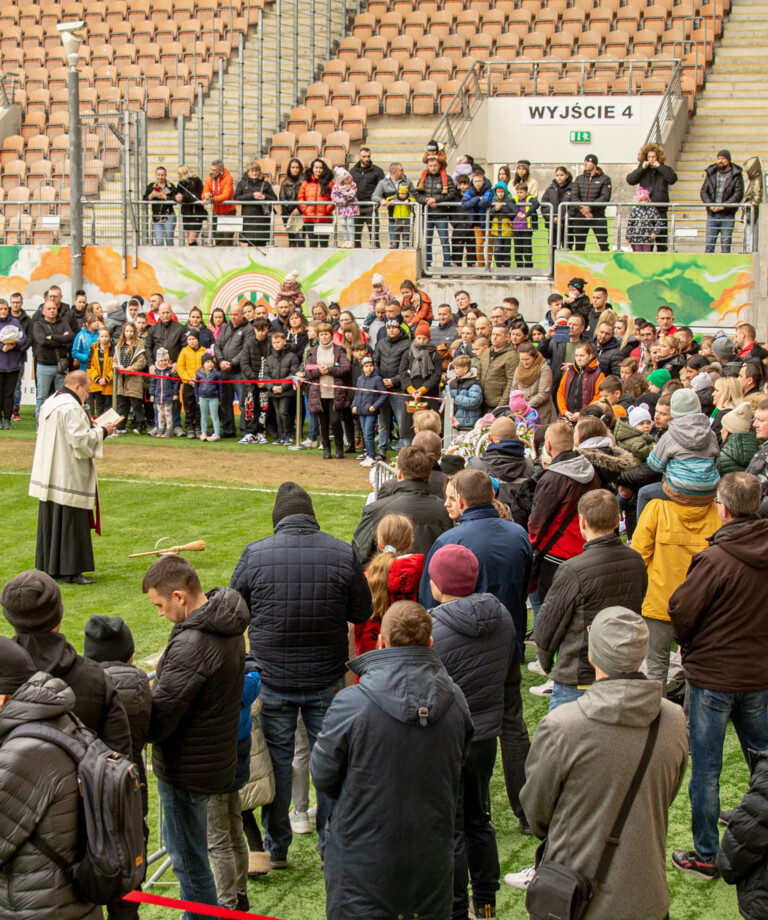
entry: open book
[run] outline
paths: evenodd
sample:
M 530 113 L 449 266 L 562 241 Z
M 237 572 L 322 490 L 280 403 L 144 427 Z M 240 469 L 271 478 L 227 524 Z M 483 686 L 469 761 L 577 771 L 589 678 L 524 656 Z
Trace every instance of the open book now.
M 99 416 L 94 421 L 94 425 L 98 427 L 103 427 L 109 424 L 118 424 L 124 420 L 124 416 L 119 415 L 112 407 Z

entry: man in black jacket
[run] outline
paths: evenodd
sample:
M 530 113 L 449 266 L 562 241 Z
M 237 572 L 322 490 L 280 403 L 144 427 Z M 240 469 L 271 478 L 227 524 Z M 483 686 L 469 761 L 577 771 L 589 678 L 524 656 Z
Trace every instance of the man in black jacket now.
M 363 146 L 360 150 L 358 162 L 349 170 L 357 188 L 357 200 L 361 202 L 369 202 L 373 200 L 373 195 L 380 181 L 384 179 L 384 172 L 380 167 L 373 164 L 370 148 Z M 355 227 L 355 247 L 360 248 L 362 244 L 362 237 L 363 229 L 367 224 L 369 231 L 369 248 L 378 248 L 378 233 L 376 208 L 370 204 L 361 204 L 359 208 L 359 216 L 354 219 Z
M 524 443 L 516 437 L 516 425 L 514 419 L 507 417 L 500 417 L 493 422 L 489 431 L 489 445 L 481 455 L 470 460 L 465 468 L 481 470 L 502 483 L 510 483 L 521 478 L 530 478 L 534 471 L 533 463 L 526 456 Z
M 647 570 L 640 554 L 626 546 L 616 532 L 621 512 L 616 497 L 605 489 L 599 489 L 586 493 L 578 503 L 578 524 L 585 541 L 583 553 L 567 560 L 559 566 L 537 617 L 534 636 L 540 664 L 554 682 L 549 705 L 550 711 L 563 703 L 574 701 L 585 692 L 595 679 L 594 669 L 588 659 L 588 631 L 594 618 L 602 608 L 619 605 L 640 614 L 648 581 Z
M 110 747 L 129 756 L 131 749 L 130 729 L 125 710 L 114 685 L 98 664 L 79 655 L 60 630 L 63 614 L 61 591 L 53 578 L 38 570 L 28 570 L 18 575 L 4 586 L 0 600 L 4 615 L 16 633 L 14 641 L 29 653 L 37 669 L 62 679 L 75 693 L 74 713 Z
M 149 327 L 146 349 L 146 354 L 150 374 L 156 373 L 156 355 L 159 348 L 165 348 L 168 352 L 171 362 L 175 365 L 180 353 L 186 342 L 183 326 L 175 320 L 172 308 L 167 302 L 161 302 L 158 311 L 158 322 Z M 181 406 L 179 400 L 174 400 L 172 411 L 172 420 L 175 437 L 182 437 L 184 433 L 181 424 Z M 153 427 L 156 432 L 156 426 L 157 417 L 155 413 L 155 423 Z M 175 374 L 175 368 L 171 371 Z
M 614 327 L 608 322 L 603 322 L 598 325 L 594 339 L 594 343 L 600 369 L 605 377 L 614 376 L 620 377 L 623 355 L 620 349 L 620 340 L 614 336 Z
M 379 648 L 349 662 L 360 683 L 341 690 L 330 707 L 311 757 L 311 770 L 317 788 L 336 801 L 333 825 L 328 841 L 325 867 L 327 920 L 368 920 L 381 917 L 446 918 L 451 914 L 454 857 L 453 834 L 461 769 L 473 734 L 472 722 L 464 696 L 449 676 L 431 644 L 432 619 L 422 606 L 410 600 L 393 604 L 382 618 Z
M 361 567 L 349 545 L 319 530 L 310 496 L 297 483 L 285 482 L 279 487 L 272 515 L 275 535 L 246 545 L 232 577 L 230 586 L 239 592 L 250 609 L 250 653 L 262 678 L 262 709 L 260 720 L 274 766 L 276 791 L 274 800 L 262 810 L 266 849 L 270 852 L 272 868 L 285 869 L 292 836 L 289 814 L 292 787 L 291 768 L 298 714 L 302 714 L 311 749 L 320 730 L 324 714 L 343 685 L 348 651 L 348 623 L 365 623 L 372 611 L 371 595 Z M 317 833 L 321 857 L 325 846 L 326 827 L 332 808 L 330 800 L 318 791 Z
M 729 150 L 723 149 L 717 153 L 716 162 L 707 167 L 705 179 L 700 192 L 701 200 L 708 205 L 707 214 L 705 252 L 710 254 L 715 251 L 718 235 L 720 235 L 722 253 L 730 253 L 735 219 L 739 204 L 744 196 L 744 188 L 742 168 L 732 163 Z
M 65 318 L 58 318 L 58 309 L 54 300 L 46 300 L 42 308 L 42 317 L 32 324 L 32 338 L 35 363 L 36 389 L 36 402 L 35 417 L 39 415 L 40 408 L 53 389 L 58 390 L 64 385 L 64 379 L 68 369 L 68 360 L 75 336 L 69 323 Z
M 677 182 L 677 173 L 664 163 L 665 155 L 664 148 L 654 142 L 643 145 L 638 155 L 639 166 L 627 175 L 627 183 L 632 186 L 638 185 L 649 192 L 650 200 L 656 207 L 663 223 L 663 228 L 656 233 L 656 250 L 660 252 L 667 251 L 668 245 L 667 216 L 667 210 L 666 206 L 669 202 L 669 187 Z
M 452 268 L 449 226 L 449 220 L 453 210 L 450 205 L 458 200 L 458 195 L 452 179 L 442 167 L 437 156 L 430 156 L 427 161 L 427 169 L 423 183 L 416 187 L 416 200 L 423 206 L 426 216 L 425 228 L 426 248 L 426 264 L 428 268 L 432 263 L 432 247 L 433 235 L 436 230 L 440 240 L 444 268 Z
M 245 401 L 247 386 L 239 382 L 243 379 L 241 367 L 241 356 L 248 339 L 254 335 L 253 327 L 245 318 L 243 305 L 237 304 L 229 310 L 229 323 L 224 326 L 214 347 L 214 352 L 223 380 L 221 403 L 222 431 L 222 438 L 231 438 L 236 436 L 233 404 L 236 391 L 240 409 L 240 437 L 246 436 Z
M 376 344 L 373 357 L 375 367 L 381 375 L 386 389 L 392 391 L 382 406 L 379 415 L 379 459 L 386 459 L 393 420 L 399 427 L 401 414 L 406 399 L 402 394 L 402 385 L 399 374 L 399 370 L 403 355 L 410 347 L 410 341 L 397 319 L 387 318 L 385 325 L 385 335 Z
M 539 350 L 545 359 L 549 361 L 552 374 L 552 381 L 551 394 L 555 402 L 563 372 L 563 364 L 573 362 L 577 345 L 589 341 L 584 318 L 578 313 L 574 313 L 568 320 L 569 342 L 559 342 L 554 339 L 554 326 L 550 327 L 546 337 L 539 343 Z
M 452 523 L 442 500 L 434 495 L 430 494 L 429 481 L 434 461 L 418 447 L 412 445 L 401 449 L 397 459 L 397 483 L 391 495 L 368 504 L 364 507 L 361 520 L 355 531 L 352 544 L 360 564 L 364 565 L 376 551 L 376 530 L 382 519 L 389 514 L 402 514 L 410 518 L 414 528 L 414 541 L 413 552 L 427 554 L 435 541 L 442 533 L 452 528 Z
M 148 740 L 153 743 L 152 761 L 164 814 L 164 838 L 180 888 L 181 899 L 218 906 L 217 892 L 208 859 L 207 838 L 207 809 L 209 797 L 227 791 L 235 776 L 239 715 L 244 682 L 245 656 L 244 633 L 248 623 L 248 611 L 240 595 L 228 588 L 216 587 L 205 595 L 194 567 L 183 557 L 168 554 L 150 565 L 141 586 L 160 614 L 174 624 L 167 646 L 157 666 L 152 692 L 152 713 Z
M 569 228 L 573 241 L 573 248 L 577 251 L 584 251 L 590 228 L 594 232 L 595 238 L 601 251 L 608 251 L 609 247 L 607 224 L 605 213 L 605 204 L 611 200 L 612 190 L 611 179 L 599 168 L 597 155 L 587 154 L 584 163 L 584 172 L 574 180 L 570 197 L 577 205 L 569 209 Z

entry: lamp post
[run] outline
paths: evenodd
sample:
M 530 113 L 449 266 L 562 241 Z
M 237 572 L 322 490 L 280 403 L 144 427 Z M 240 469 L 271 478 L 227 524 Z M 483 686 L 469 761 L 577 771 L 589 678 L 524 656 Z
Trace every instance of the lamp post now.
M 79 49 L 83 38 L 75 33 L 86 25 L 83 21 L 60 23 L 56 27 L 60 33 L 69 66 L 68 79 L 69 149 L 70 173 L 70 239 L 71 261 L 71 292 L 74 299 L 74 292 L 83 288 L 83 215 L 82 204 L 83 182 L 82 131 L 80 116 L 79 93 Z

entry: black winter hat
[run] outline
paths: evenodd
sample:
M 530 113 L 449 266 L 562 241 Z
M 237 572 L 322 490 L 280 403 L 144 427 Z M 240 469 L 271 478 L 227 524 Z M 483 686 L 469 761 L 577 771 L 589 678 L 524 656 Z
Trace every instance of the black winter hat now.
M 598 165 L 598 157 L 593 154 L 589 154 L 585 156 L 584 162 L 589 162 L 595 164 L 593 165 Z
M 12 694 L 30 678 L 35 673 L 36 669 L 28 652 L 13 641 L 5 637 L 0 637 L 0 694 Z
M 85 626 L 84 651 L 84 656 L 98 662 L 127 662 L 134 654 L 135 646 L 131 630 L 120 616 L 91 615 Z
M 0 597 L 4 615 L 17 634 L 52 631 L 63 619 L 63 605 L 60 588 L 50 576 L 38 570 L 28 570 L 18 575 L 6 584 Z
M 722 149 L 717 153 L 717 157 L 723 157 L 728 160 L 729 163 L 732 162 L 731 158 L 731 154 L 729 150 L 726 149 Z
M 310 495 L 297 483 L 289 481 L 281 484 L 278 490 L 272 514 L 273 528 L 285 517 L 297 514 L 306 514 L 314 517 L 315 513 Z
M 584 279 L 576 277 L 568 281 L 568 287 L 573 287 L 577 289 L 580 293 L 583 293 L 586 283 Z

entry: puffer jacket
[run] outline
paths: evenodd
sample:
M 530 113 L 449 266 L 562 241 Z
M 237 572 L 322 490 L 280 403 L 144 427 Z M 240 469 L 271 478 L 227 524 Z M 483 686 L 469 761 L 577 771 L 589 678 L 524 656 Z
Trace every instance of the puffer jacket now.
M 479 381 L 483 390 L 484 405 L 490 409 L 507 405 L 512 382 L 519 363 L 519 359 L 517 351 L 511 344 L 498 351 L 491 347 L 486 350 L 480 358 L 478 369 Z
M 239 715 L 244 681 L 245 651 L 244 633 L 248 623 L 248 610 L 241 597 L 229 588 L 217 587 L 207 593 L 207 602 L 173 627 L 168 644 L 158 663 L 152 691 L 153 704 L 149 740 L 153 743 L 152 760 L 155 774 L 174 787 L 195 793 L 221 794 L 230 786 L 235 774 Z
M 202 360 L 207 350 L 201 345 L 194 351 L 191 346 L 187 345 L 181 350 L 176 364 L 177 376 L 180 377 L 185 384 L 191 384 L 194 379 L 197 372 L 202 367 Z
M 423 176 L 423 184 L 416 185 L 415 198 L 423 207 L 428 199 L 433 198 L 436 203 L 434 208 L 427 208 L 427 213 L 434 215 L 441 212 L 445 215 L 451 203 L 459 200 L 459 196 L 452 178 L 448 175 L 445 176 L 446 182 L 444 186 L 442 170 L 436 174 L 432 174 L 427 170 Z M 453 213 L 455 209 L 450 209 L 449 213 Z
M 536 620 L 535 637 L 539 662 L 552 679 L 565 685 L 580 686 L 594 683 L 595 671 L 588 659 L 588 630 L 597 614 L 605 607 L 620 605 L 640 614 L 648 582 L 648 575 L 641 555 L 624 544 L 617 534 L 609 534 L 586 542 L 582 553 L 559 566 Z
M 87 371 L 91 381 L 91 393 L 100 393 L 104 395 L 112 395 L 113 389 L 113 345 L 109 342 L 102 351 L 97 344 L 92 345 L 90 350 Z M 104 384 L 98 382 L 102 379 L 106 380 Z
M 15 920 L 100 920 L 102 909 L 79 899 L 66 875 L 28 840 L 34 833 L 70 863 L 78 859 L 85 845 L 84 832 L 80 830 L 81 808 L 75 766 L 69 755 L 53 743 L 32 738 L 6 738 L 14 728 L 33 722 L 47 722 L 53 728 L 75 735 L 75 723 L 68 715 L 75 706 L 74 691 L 60 679 L 38 671 L 15 692 L 0 712 L 0 904 L 0 916 Z
M 186 343 L 184 338 L 182 325 L 173 319 L 166 324 L 159 322 L 151 326 L 148 330 L 147 357 L 149 367 L 155 364 L 158 347 L 164 347 L 168 352 L 171 360 L 174 364 Z
M 486 213 L 491 204 L 492 196 L 492 183 L 485 177 L 483 189 L 479 192 L 472 183 L 461 199 L 461 206 L 468 216 L 468 225 L 472 227 L 485 228 L 486 222 Z
M 605 377 L 596 359 L 593 359 L 589 366 L 582 368 L 575 364 L 571 364 L 562 377 L 557 391 L 557 407 L 560 413 L 564 415 L 566 411 L 577 413 L 600 398 L 599 386 Z
M 715 212 L 713 216 L 734 216 L 738 210 L 738 204 L 742 201 L 744 194 L 743 172 L 741 167 L 732 163 L 730 171 L 727 176 L 721 202 L 717 202 L 717 176 L 719 169 L 717 163 L 707 166 L 705 179 L 700 191 L 700 199 L 708 205 L 724 206 L 724 211 Z M 707 213 L 712 214 L 711 207 L 707 207 Z
M 451 914 L 453 861 L 453 830 L 461 769 L 472 735 L 472 724 L 463 693 L 451 680 L 434 649 L 421 647 L 401 647 L 372 651 L 349 662 L 349 669 L 361 678 L 359 684 L 339 691 L 328 710 L 311 756 L 311 771 L 315 787 L 336 801 L 326 844 L 325 859 L 327 878 L 335 880 L 327 891 L 326 913 L 328 920 L 387 920 L 399 916 L 429 920 L 443 920 Z M 395 780 L 392 767 L 408 762 L 408 779 Z M 412 825 L 416 815 L 420 833 L 403 833 L 403 829 Z M 391 782 L 382 784 L 371 778 L 390 775 Z M 395 854 L 392 859 L 381 860 L 381 852 Z M 419 871 L 408 871 L 418 864 Z
M 124 706 L 113 683 L 97 663 L 79 655 L 61 632 L 49 633 L 28 633 L 17 635 L 13 640 L 29 653 L 36 668 L 64 681 L 75 692 L 74 714 L 112 749 L 129 756 L 131 749 L 130 729 Z
M 533 463 L 526 455 L 524 442 L 517 438 L 508 438 L 496 442 L 492 442 L 481 456 L 473 458 L 467 463 L 466 468 L 480 470 L 502 482 L 509 483 L 521 478 L 528 478 L 532 476 L 534 471 Z
M 477 593 L 441 605 L 431 610 L 433 621 L 433 647 L 452 679 L 464 693 L 474 726 L 474 741 L 482 741 L 500 736 L 504 704 L 504 684 L 512 659 L 515 646 L 515 628 L 510 613 L 492 593 Z
M 272 762 L 264 735 L 258 719 L 263 704 L 260 697 L 252 704 L 250 716 L 251 725 L 249 771 L 249 779 L 240 790 L 241 811 L 250 811 L 262 805 L 270 804 L 274 798 L 275 792 L 275 780 Z
M 171 403 L 178 398 L 180 390 L 180 382 L 176 378 L 175 368 L 172 366 L 165 368 L 156 368 L 155 372 L 156 376 L 151 377 L 149 388 L 149 393 L 156 404 L 166 404 Z
M 670 167 L 663 163 L 653 167 L 643 167 L 642 160 L 636 169 L 629 173 L 626 178 L 627 183 L 632 186 L 640 186 L 649 192 L 650 201 L 656 204 L 669 202 L 669 187 L 677 182 L 677 175 Z
M 201 368 L 196 372 L 195 379 L 197 383 L 195 387 L 195 399 L 199 402 L 200 398 L 209 398 L 220 399 L 223 394 L 222 374 L 217 370 L 207 373 Z
M 651 436 L 642 434 L 625 420 L 617 419 L 613 432 L 617 445 L 633 454 L 640 461 L 644 461 L 653 449 L 655 442 Z
M 453 378 L 448 386 L 454 403 L 454 415 L 457 428 L 472 428 L 481 416 L 482 396 L 482 389 L 477 381 L 477 372 L 475 368 L 471 368 L 469 373 L 461 378 Z
M 762 498 L 759 515 L 764 518 L 768 517 L 768 441 L 765 441 L 752 458 L 746 470 L 750 474 L 757 476 L 761 484 L 762 492 Z
M 758 920 L 768 916 L 768 751 L 749 750 L 749 760 L 751 771 L 749 787 L 740 804 L 732 810 L 728 825 L 721 840 L 720 849 L 716 856 L 716 864 L 725 883 L 737 885 L 738 904 L 741 915 L 747 920 Z
M 528 530 L 532 547 L 536 550 L 545 546 L 558 529 L 560 525 L 574 510 L 583 494 L 588 491 L 602 487 L 599 476 L 587 459 L 574 451 L 566 451 L 557 455 L 537 483 L 528 524 Z M 581 554 L 584 543 L 576 514 L 548 553 L 559 561 Z
M 251 323 L 245 322 L 237 327 L 229 323 L 223 328 L 214 347 L 214 355 L 218 366 L 223 361 L 229 362 L 233 368 L 227 372 L 222 372 L 225 379 L 229 377 L 237 377 L 241 371 L 241 359 L 243 351 L 248 341 L 254 337 L 254 331 Z
M 272 351 L 266 359 L 265 365 L 266 379 L 285 380 L 298 373 L 299 369 L 299 358 L 292 350 L 286 347 L 280 352 Z M 283 393 L 274 395 L 284 395 L 293 391 L 294 387 L 293 383 L 281 384 Z M 272 390 L 273 384 L 266 384 L 267 389 Z
M 687 506 L 661 500 L 653 500 L 647 505 L 639 519 L 632 537 L 632 546 L 642 557 L 648 569 L 649 584 L 642 608 L 642 616 L 669 622 L 668 605 L 671 595 L 684 580 L 693 556 L 707 548 L 709 538 L 719 529 L 721 522 L 714 503 L 703 506 Z
M 326 191 L 313 175 L 312 179 L 303 180 L 299 190 L 298 200 L 302 202 L 315 202 L 311 204 L 300 204 L 299 207 L 303 215 L 305 224 L 326 223 L 333 221 L 332 215 L 335 207 L 331 200 L 330 185 Z
M 646 463 L 651 471 L 663 474 L 663 487 L 666 495 L 673 500 L 686 504 L 707 504 L 713 500 L 720 478 L 716 463 L 719 451 L 716 436 L 710 427 L 709 421 L 701 413 L 672 419 L 667 430 L 647 458 Z
M 383 378 L 391 379 L 393 392 L 401 392 L 401 383 L 399 371 L 403 355 L 410 347 L 410 339 L 401 332 L 397 339 L 391 339 L 385 334 L 376 344 L 373 356 L 375 366 Z
M 759 206 L 763 199 L 762 165 L 759 157 L 750 157 L 743 163 L 743 172 L 749 181 L 745 188 L 743 200 L 743 204 L 747 205 L 750 204 L 754 206 L 753 211 L 755 223 L 757 222 L 759 211 Z M 744 209 L 742 213 L 747 224 L 750 219 L 749 213 Z
M 446 531 L 451 530 L 453 526 L 441 499 L 431 494 L 428 482 L 412 480 L 402 480 L 395 485 L 391 494 L 365 505 L 360 522 L 355 531 L 352 545 L 360 563 L 365 564 L 376 551 L 375 535 L 378 525 L 387 514 L 404 514 L 410 518 L 414 528 L 414 552 L 427 554 L 438 537 Z
M 343 677 L 348 650 L 348 623 L 361 623 L 370 617 L 372 610 L 371 595 L 361 567 L 350 545 L 321 531 L 316 518 L 306 514 L 292 514 L 278 522 L 273 536 L 247 544 L 231 578 L 231 587 L 240 593 L 250 610 L 249 638 L 252 657 L 265 685 L 275 689 L 319 689 L 329 687 Z
M 356 409 L 357 417 L 366 417 L 372 414 L 371 407 L 377 413 L 387 399 L 384 386 L 383 380 L 375 371 L 369 376 L 361 375 L 355 384 L 359 389 L 355 392 L 351 406 Z
M 758 448 L 758 440 L 754 431 L 730 433 L 721 448 L 718 462 L 721 476 L 734 472 L 745 472 Z
M 112 682 L 125 709 L 129 724 L 131 739 L 131 759 L 138 769 L 141 777 L 144 814 L 148 813 L 148 795 L 146 771 L 142 754 L 148 737 L 152 704 L 152 697 L 148 677 L 144 671 L 134 665 L 117 661 L 115 662 L 102 662 L 101 666 Z
M 570 217 L 585 219 L 580 215 L 579 210 L 585 203 L 589 205 L 594 218 L 601 218 L 605 216 L 605 205 L 611 200 L 612 192 L 612 186 L 611 179 L 599 168 L 589 176 L 584 173 L 577 176 L 572 183 L 569 199 L 580 203 L 570 209 Z
M 72 347 L 71 355 L 72 359 L 78 361 L 81 369 L 86 369 L 88 364 L 91 348 L 98 340 L 98 331 L 92 331 L 82 328 L 75 337 Z M 0 321 L 0 328 L 2 328 L 3 321 Z

